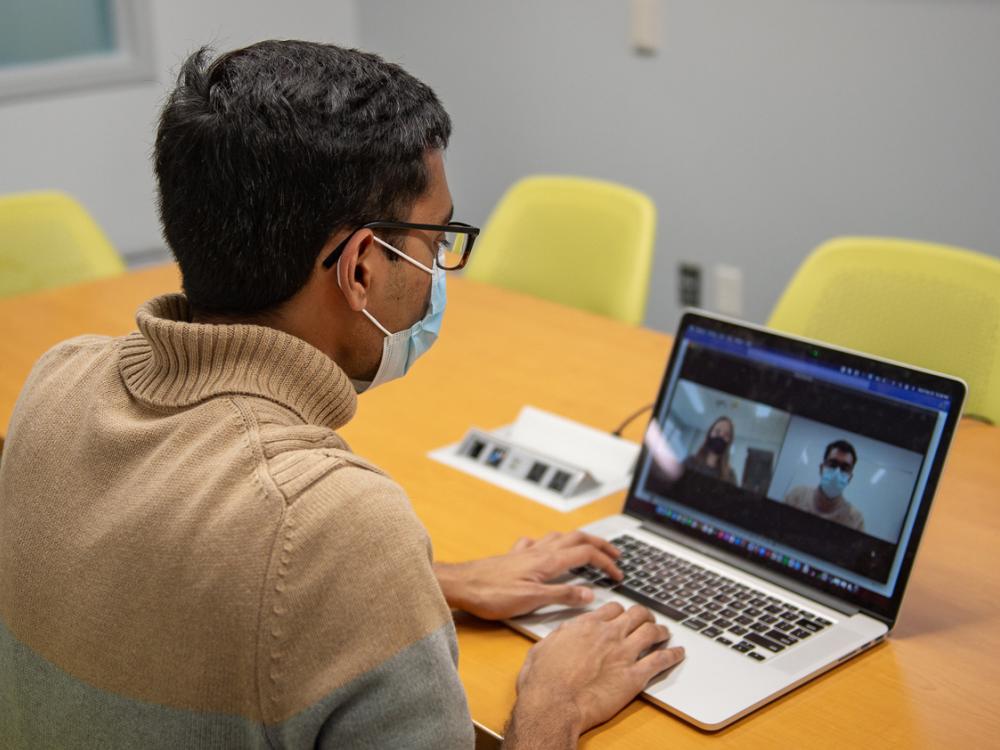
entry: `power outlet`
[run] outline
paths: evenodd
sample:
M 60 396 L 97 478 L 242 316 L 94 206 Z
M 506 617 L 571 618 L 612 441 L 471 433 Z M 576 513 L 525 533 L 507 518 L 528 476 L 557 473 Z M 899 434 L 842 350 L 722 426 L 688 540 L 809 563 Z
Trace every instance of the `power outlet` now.
M 699 265 L 688 263 L 680 263 L 678 267 L 679 297 L 681 305 L 689 307 L 701 307 L 702 301 L 702 271 Z
M 714 268 L 715 308 L 718 312 L 731 316 L 738 317 L 743 315 L 743 274 L 740 268 L 732 265 L 718 264 Z

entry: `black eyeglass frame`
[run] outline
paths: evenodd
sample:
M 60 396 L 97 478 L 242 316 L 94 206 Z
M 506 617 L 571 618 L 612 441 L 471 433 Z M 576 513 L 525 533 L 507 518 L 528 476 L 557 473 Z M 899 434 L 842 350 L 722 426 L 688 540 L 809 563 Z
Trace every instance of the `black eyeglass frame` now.
M 853 475 L 853 464 L 849 465 L 845 462 L 835 460 L 829 458 L 823 460 L 823 467 L 831 468 L 844 471 L 850 475 Z
M 459 233 L 464 234 L 468 237 L 460 262 L 454 267 L 446 268 L 439 263 L 437 251 L 434 255 L 434 264 L 446 271 L 463 269 L 467 262 L 480 229 L 471 225 L 460 222 L 450 222 L 446 224 L 430 224 L 390 221 L 376 221 L 367 223 L 354 230 L 324 259 L 322 265 L 327 269 L 331 268 L 338 259 L 349 241 L 357 231 L 362 229 L 399 231 L 418 230 Z

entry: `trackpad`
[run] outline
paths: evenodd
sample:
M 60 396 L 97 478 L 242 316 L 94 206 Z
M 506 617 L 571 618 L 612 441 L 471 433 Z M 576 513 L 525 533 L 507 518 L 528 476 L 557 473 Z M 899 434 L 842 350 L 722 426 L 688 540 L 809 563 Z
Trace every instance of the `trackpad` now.
M 832 658 L 839 659 L 861 645 L 861 637 L 847 628 L 834 628 L 818 638 L 811 639 L 798 645 L 786 655 L 772 660 L 771 666 L 790 674 L 815 670 L 821 663 L 828 664 Z

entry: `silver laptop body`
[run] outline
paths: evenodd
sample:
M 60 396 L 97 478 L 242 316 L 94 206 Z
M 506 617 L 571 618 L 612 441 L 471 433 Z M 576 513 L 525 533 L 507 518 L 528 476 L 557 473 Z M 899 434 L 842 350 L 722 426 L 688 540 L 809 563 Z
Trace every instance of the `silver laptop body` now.
M 567 578 L 594 586 L 594 608 L 608 601 L 646 604 L 672 632 L 671 645 L 684 645 L 687 659 L 649 685 L 644 698 L 703 729 L 716 731 L 884 639 L 893 626 L 967 388 L 958 379 L 692 310 L 683 316 L 623 512 L 587 526 L 586 531 L 615 542 L 623 551 L 624 582 L 617 584 L 593 569 L 579 569 Z M 551 607 L 509 622 L 515 630 L 541 639 L 580 610 Z

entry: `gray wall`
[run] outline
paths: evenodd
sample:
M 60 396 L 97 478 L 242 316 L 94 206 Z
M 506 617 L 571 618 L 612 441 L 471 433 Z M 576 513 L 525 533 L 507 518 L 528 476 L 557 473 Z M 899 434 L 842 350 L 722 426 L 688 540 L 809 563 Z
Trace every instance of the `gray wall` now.
M 56 187 L 77 196 L 107 233 L 113 244 L 129 257 L 163 248 L 155 208 L 155 193 L 150 157 L 158 109 L 182 58 L 207 42 L 223 50 L 266 38 L 293 37 L 358 45 L 355 0 L 295 0 L 294 5 L 258 0 L 149 0 L 158 74 L 157 81 L 0 103 L 0 193 Z
M 510 2 L 479 0 L 365 0 L 358 4 L 359 32 L 364 46 L 399 62 L 435 87 L 453 116 L 456 133 L 447 159 L 459 219 L 481 223 L 505 187 L 522 175 L 538 172 L 578 173 L 622 181 L 649 192 L 659 208 L 659 235 L 647 324 L 669 330 L 677 318 L 676 265 L 681 260 L 738 265 L 744 273 L 744 314 L 763 321 L 794 269 L 811 248 L 833 235 L 852 233 L 897 235 L 958 244 L 1000 256 L 1000 2 L 961 0 L 662 0 L 662 49 L 655 58 L 636 57 L 628 47 L 628 3 L 623 0 L 541 0 Z

